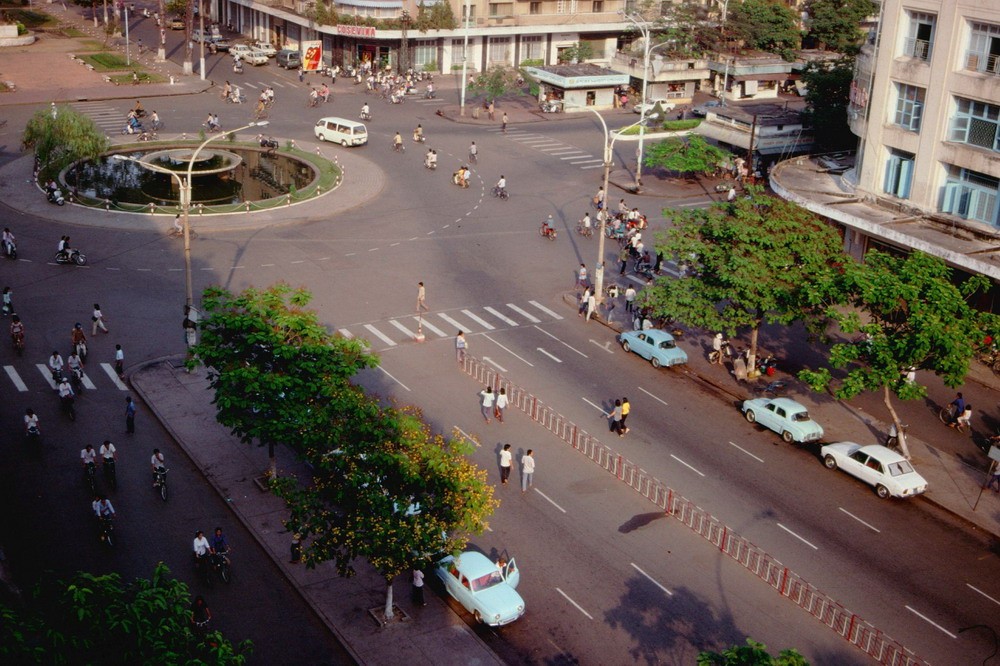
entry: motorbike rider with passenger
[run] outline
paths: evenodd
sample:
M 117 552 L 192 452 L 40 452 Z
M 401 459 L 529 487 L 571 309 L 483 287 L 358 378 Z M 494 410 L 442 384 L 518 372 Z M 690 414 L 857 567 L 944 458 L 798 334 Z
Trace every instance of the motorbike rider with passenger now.
M 82 358 L 85 358 L 87 354 L 87 338 L 82 328 L 82 323 L 76 322 L 71 332 L 71 342 L 75 354 Z
M 65 260 L 69 258 L 71 248 L 70 247 L 70 236 L 62 236 L 57 247 L 57 254 L 59 258 Z
M 437 164 L 437 157 L 436 153 L 433 149 L 429 149 L 425 157 L 425 166 L 431 169 L 435 169 Z

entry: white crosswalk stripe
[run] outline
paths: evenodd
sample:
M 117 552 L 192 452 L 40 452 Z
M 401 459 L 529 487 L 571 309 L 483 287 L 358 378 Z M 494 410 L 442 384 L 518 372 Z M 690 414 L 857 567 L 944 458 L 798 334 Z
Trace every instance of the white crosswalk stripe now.
M 523 131 L 516 128 L 509 128 L 506 137 L 523 145 L 559 159 L 581 169 L 599 168 L 604 165 L 600 159 L 593 159 L 592 155 L 576 147 L 537 133 Z M 501 128 L 491 127 L 486 130 L 492 132 L 500 132 Z
M 48 384 L 51 389 L 55 390 L 57 386 L 52 376 L 51 370 L 44 364 L 36 364 L 36 367 L 42 375 L 45 380 Z
M 19 392 L 26 392 L 29 390 L 27 386 L 21 378 L 14 367 L 8 365 L 3 367 L 8 376 Z
M 525 317 L 531 323 L 538 323 L 542 321 L 525 310 L 512 303 L 508 303 L 506 306 Z
M 127 391 L 128 387 L 121 381 L 113 367 L 108 363 L 101 363 L 101 367 L 119 390 Z
M 387 336 L 374 326 L 369 324 L 365 324 L 364 328 L 373 334 L 385 343 L 390 346 L 396 346 L 397 343 Z
M 468 326 L 461 323 L 457 321 L 445 313 L 437 313 L 437 317 L 438 316 L 445 321 L 455 328 L 459 330 L 465 330 L 469 328 Z
M 411 331 L 399 322 L 395 320 L 390 320 L 389 324 L 393 326 L 411 338 L 415 337 L 415 332 Z
M 563 317 L 546 307 L 536 301 L 532 300 L 529 303 L 543 312 L 547 314 L 555 319 L 559 320 L 563 319 Z
M 495 330 L 495 327 L 490 324 L 467 309 L 463 309 L 461 312 L 474 321 L 482 326 L 488 330 Z
M 418 324 L 427 329 L 436 335 L 440 337 L 447 337 L 446 333 L 434 325 L 425 318 L 413 317 L 414 321 L 418 322 Z
M 505 323 L 511 326 L 518 326 L 517 322 L 507 317 L 492 307 L 487 306 L 483 308 L 483 309 L 496 317 Z
M 34 366 L 42 380 L 37 382 L 34 373 L 28 372 L 23 379 L 15 365 L 6 365 L 2 367 L 6 376 L 18 392 L 28 392 L 34 390 L 47 390 L 56 391 L 57 383 L 53 380 L 50 368 L 46 364 L 36 363 L 27 366 Z M 83 388 L 87 390 L 99 390 L 99 378 L 84 373 L 80 382 Z M 127 386 L 120 381 L 110 364 L 101 364 L 105 369 L 117 389 L 128 390 Z

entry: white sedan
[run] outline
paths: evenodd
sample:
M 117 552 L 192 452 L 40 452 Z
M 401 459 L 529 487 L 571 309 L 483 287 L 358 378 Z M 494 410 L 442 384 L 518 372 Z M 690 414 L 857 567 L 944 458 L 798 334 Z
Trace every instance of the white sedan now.
M 927 489 L 927 481 L 915 471 L 910 462 L 898 453 L 880 445 L 863 446 L 853 442 L 842 442 L 822 446 L 821 456 L 827 468 L 833 470 L 839 468 L 874 487 L 879 498 L 896 497 L 905 498 L 924 493 Z
M 652 113 L 656 112 L 657 106 L 661 109 L 660 113 L 663 114 L 670 112 L 675 108 L 675 104 L 665 99 L 657 99 L 644 103 L 636 104 L 633 108 L 634 113 L 644 114 L 647 116 Z

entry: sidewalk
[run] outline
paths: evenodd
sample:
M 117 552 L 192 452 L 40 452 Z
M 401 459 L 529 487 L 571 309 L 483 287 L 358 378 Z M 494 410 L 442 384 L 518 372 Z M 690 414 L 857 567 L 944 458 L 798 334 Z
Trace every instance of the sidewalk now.
M 217 422 L 204 370 L 187 374 L 179 357 L 148 362 L 129 374 L 132 387 L 192 460 L 297 590 L 359 664 L 405 663 L 414 666 L 454 666 L 504 664 L 438 594 L 424 595 L 428 605 L 416 608 L 410 601 L 408 576 L 400 575 L 394 583 L 394 603 L 403 612 L 391 623 L 382 627 L 369 611 L 383 609 L 385 598 L 384 580 L 363 560 L 356 561 L 357 576 L 341 579 L 332 563 L 323 564 L 312 570 L 289 562 L 291 537 L 282 524 L 288 513 L 283 502 L 255 483 L 268 465 L 265 449 L 242 443 Z M 279 473 L 308 480 L 312 472 L 282 446 L 276 447 Z
M 906 437 L 915 469 L 928 481 L 928 492 L 909 501 L 925 502 L 1000 538 L 1000 493 L 981 489 L 987 478 L 986 470 L 963 461 L 961 455 L 937 447 L 911 434 Z M 822 442 L 853 441 L 864 445 L 883 443 L 891 425 L 873 416 L 857 405 L 859 398 L 849 403 L 835 399 L 828 393 L 819 394 L 808 390 L 792 376 L 773 377 L 792 379 L 788 396 L 806 406 L 811 416 L 824 427 L 825 435 Z M 729 366 L 715 366 L 706 362 L 711 343 L 708 335 L 691 334 L 679 340 L 677 344 L 689 354 L 689 363 L 683 367 L 685 374 L 726 397 L 731 406 L 755 396 L 751 388 L 756 382 L 738 382 L 730 371 Z M 969 376 L 992 392 L 996 390 L 998 383 L 991 371 L 975 368 Z M 602 316 L 595 321 L 619 333 L 626 329 L 618 321 L 608 324 Z M 572 292 L 564 295 L 564 300 L 576 308 L 580 295 Z M 908 403 L 896 399 L 896 410 L 905 410 Z M 624 318 L 624 307 L 620 304 L 615 310 L 615 316 Z M 614 273 L 608 279 L 625 283 Z M 793 328 L 786 328 L 786 340 L 793 334 Z M 858 492 L 864 492 L 864 486 L 859 485 Z

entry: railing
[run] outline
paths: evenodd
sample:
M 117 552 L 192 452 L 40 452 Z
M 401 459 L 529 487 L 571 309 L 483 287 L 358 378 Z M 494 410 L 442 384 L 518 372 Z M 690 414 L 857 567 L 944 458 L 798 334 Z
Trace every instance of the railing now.
M 929 59 L 931 51 L 931 42 L 927 40 L 923 40 L 911 38 L 907 38 L 904 43 L 904 55 L 925 61 Z
M 479 383 L 491 387 L 496 394 L 502 387 L 507 394 L 510 406 L 522 412 L 657 506 L 707 540 L 714 546 L 778 592 L 880 663 L 889 666 L 930 666 L 927 662 L 916 656 L 902 645 L 819 590 L 763 550 L 732 530 L 717 518 L 684 497 L 568 419 L 523 388 L 514 384 L 477 358 L 465 355 L 462 369 Z
M 975 53 L 969 52 L 967 55 L 966 69 L 994 75 L 1000 76 L 1000 55 L 991 54 Z

